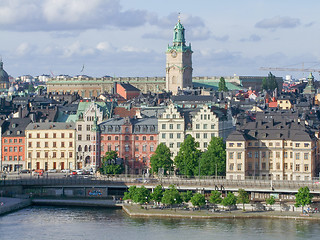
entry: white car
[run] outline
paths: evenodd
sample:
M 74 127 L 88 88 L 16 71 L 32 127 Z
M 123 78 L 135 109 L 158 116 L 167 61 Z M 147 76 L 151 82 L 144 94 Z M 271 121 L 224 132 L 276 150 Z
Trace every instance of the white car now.
M 64 173 L 69 173 L 70 171 L 70 169 L 62 169 L 61 172 Z
M 50 169 L 46 171 L 49 173 L 56 173 L 58 171 L 55 169 Z

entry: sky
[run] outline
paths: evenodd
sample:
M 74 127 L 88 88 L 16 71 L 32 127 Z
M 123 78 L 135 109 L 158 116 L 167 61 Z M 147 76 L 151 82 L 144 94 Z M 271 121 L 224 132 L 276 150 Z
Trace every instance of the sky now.
M 186 43 L 192 45 L 193 76 L 231 76 L 235 75 L 261 76 L 266 75 L 269 71 L 261 71 L 259 67 L 278 67 L 311 68 L 320 69 L 320 53 L 319 49 L 320 29 L 319 15 L 320 1 L 314 0 L 223 0 L 106 0 L 0 0 L 0 55 L 7 73 L 14 77 L 28 74 L 34 76 L 45 74 L 56 76 L 63 73 L 72 76 L 83 74 L 93 77 L 101 77 L 107 75 L 115 77 L 144 77 L 165 76 L 165 54 L 167 46 L 172 44 L 174 27 L 178 20 L 179 12 L 181 21 L 185 28 Z M 280 72 L 272 71 L 276 76 L 284 76 L 290 74 L 297 78 L 306 76 L 310 73 L 284 71 Z M 314 73 L 315 79 L 319 78 L 318 73 Z

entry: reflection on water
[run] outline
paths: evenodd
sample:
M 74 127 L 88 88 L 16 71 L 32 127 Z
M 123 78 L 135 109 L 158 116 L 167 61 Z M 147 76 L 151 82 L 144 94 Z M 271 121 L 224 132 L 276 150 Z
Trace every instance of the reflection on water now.
M 148 239 L 162 240 L 181 239 L 240 239 L 250 240 L 253 239 L 319 239 L 320 232 L 319 223 L 310 221 L 281 220 L 273 219 L 208 219 L 204 220 L 186 219 L 141 218 L 130 218 L 120 210 L 93 208 L 74 208 L 52 207 L 38 207 L 34 206 L 29 208 L 0 217 L 0 240 L 13 239 L 89 239 L 137 239 L 141 240 Z

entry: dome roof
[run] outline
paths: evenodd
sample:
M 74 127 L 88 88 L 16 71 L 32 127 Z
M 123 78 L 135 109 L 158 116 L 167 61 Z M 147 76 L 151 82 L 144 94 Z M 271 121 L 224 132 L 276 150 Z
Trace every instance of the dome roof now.
M 3 68 L 3 63 L 1 59 L 0 61 L 0 82 L 9 82 L 9 77 L 7 73 Z

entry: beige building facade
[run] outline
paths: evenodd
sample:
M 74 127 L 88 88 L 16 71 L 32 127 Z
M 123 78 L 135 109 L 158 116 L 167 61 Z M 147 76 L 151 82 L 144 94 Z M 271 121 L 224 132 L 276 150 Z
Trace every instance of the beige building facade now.
M 226 178 L 232 180 L 242 180 L 255 177 L 264 179 L 308 181 L 317 175 L 319 160 L 319 151 L 318 140 L 313 133 L 303 129 L 306 127 L 296 123 L 254 123 L 249 125 L 256 125 L 256 130 L 250 127 L 235 131 L 228 138 L 226 144 L 227 159 L 226 168 Z M 271 124 L 275 124 L 273 130 Z
M 47 122 L 49 123 L 30 123 L 27 127 L 25 132 L 26 134 L 26 160 L 29 169 L 44 169 L 42 170 L 55 169 L 60 170 L 67 169 L 74 170 L 76 166 L 75 135 L 76 135 L 75 128 L 75 123 Z

